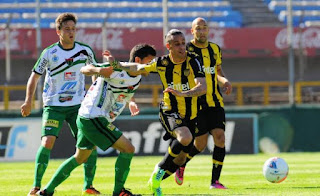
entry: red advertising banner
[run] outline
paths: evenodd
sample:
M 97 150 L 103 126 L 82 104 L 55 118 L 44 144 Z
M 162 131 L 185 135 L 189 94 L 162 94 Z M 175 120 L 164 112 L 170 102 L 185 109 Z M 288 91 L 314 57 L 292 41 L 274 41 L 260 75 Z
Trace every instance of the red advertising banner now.
M 222 48 L 224 58 L 237 57 L 252 57 L 267 56 L 276 57 L 286 55 L 287 43 L 287 32 L 286 28 L 242 28 L 236 29 L 228 28 L 226 29 L 211 29 L 209 36 L 211 41 L 216 43 Z M 136 43 L 148 43 L 154 45 L 158 51 L 163 51 L 163 40 L 162 29 L 108 29 L 106 34 L 107 38 L 107 48 L 112 51 L 115 56 L 120 56 L 124 58 L 129 58 L 129 51 Z M 35 29 L 12 29 L 10 35 L 10 46 L 12 58 L 37 58 L 36 41 L 36 33 Z M 320 28 L 306 28 L 304 29 L 295 29 L 293 37 L 293 47 L 296 49 L 303 49 L 306 56 L 314 56 L 319 54 L 320 46 Z M 98 28 L 96 29 L 78 29 L 76 40 L 87 44 L 93 48 L 99 58 L 101 57 L 102 49 L 102 30 Z M 42 29 L 42 49 L 59 40 L 55 29 Z M 0 58 L 5 58 L 5 30 L 0 28 Z M 183 29 L 187 41 L 193 38 L 189 29 Z

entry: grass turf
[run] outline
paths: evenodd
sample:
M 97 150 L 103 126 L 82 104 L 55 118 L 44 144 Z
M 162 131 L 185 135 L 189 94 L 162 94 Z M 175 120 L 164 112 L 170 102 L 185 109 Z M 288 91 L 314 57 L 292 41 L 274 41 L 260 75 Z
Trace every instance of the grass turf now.
M 185 172 L 185 180 L 182 186 L 176 185 L 172 176 L 162 182 L 161 186 L 165 195 L 278 195 L 296 196 L 301 195 L 320 195 L 320 153 L 280 153 L 282 154 L 270 155 L 263 154 L 253 155 L 227 155 L 225 159 L 220 181 L 229 188 L 226 190 L 209 190 L 211 175 L 211 156 L 197 155 L 188 165 Z M 34 162 L 0 162 L 0 195 L 19 196 L 27 194 L 33 183 L 34 167 Z M 155 166 L 162 158 L 158 156 L 138 157 L 133 157 L 130 174 L 124 187 L 130 188 L 133 193 L 138 193 L 144 195 L 152 195 L 147 186 L 147 182 Z M 116 157 L 99 158 L 98 161 L 94 186 L 105 195 L 112 195 L 114 179 L 114 166 Z M 262 172 L 263 162 L 273 156 L 278 156 L 284 158 L 287 162 L 289 166 L 289 174 L 287 179 L 283 182 L 279 184 L 273 184 L 264 179 Z M 70 177 L 57 188 L 55 195 L 60 196 L 74 196 L 81 195 L 83 180 L 83 167 L 81 166 L 73 170 Z M 43 179 L 43 186 L 47 183 L 57 168 L 64 160 L 51 160 Z

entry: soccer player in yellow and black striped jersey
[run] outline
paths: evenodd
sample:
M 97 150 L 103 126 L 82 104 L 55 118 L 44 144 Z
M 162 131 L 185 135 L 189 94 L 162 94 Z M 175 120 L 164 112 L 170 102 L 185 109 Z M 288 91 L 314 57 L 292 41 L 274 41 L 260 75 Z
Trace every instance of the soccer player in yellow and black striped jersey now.
M 184 34 L 180 31 L 176 29 L 171 29 L 166 36 L 166 46 L 169 51 L 169 54 L 155 59 L 154 61 L 140 69 L 139 74 L 158 73 L 162 82 L 164 91 L 163 99 L 160 105 L 160 111 L 159 116 L 161 124 L 166 131 L 165 140 L 171 139 L 171 142 L 168 151 L 161 162 L 157 164 L 155 170 L 152 174 L 149 183 L 150 188 L 154 195 L 162 195 L 160 184 L 164 175 L 168 176 L 174 173 L 179 167 L 173 159 L 181 153 L 185 155 L 189 152 L 193 145 L 193 133 L 195 129 L 195 120 L 197 116 L 198 106 L 197 101 L 197 97 L 206 93 L 206 86 L 204 73 L 203 73 L 200 62 L 195 55 L 187 52 L 186 49 L 186 43 Z
M 187 43 L 187 50 L 195 53 L 199 55 L 203 64 L 203 70 L 205 73 L 207 88 L 207 93 L 199 98 L 198 102 L 201 108 L 198 115 L 197 124 L 198 132 L 197 130 L 194 146 L 187 156 L 187 162 L 191 160 L 194 156 L 204 150 L 207 145 L 208 135 L 210 134 L 213 136 L 215 145 L 213 150 L 212 159 L 212 176 L 210 189 L 216 188 L 221 189 L 227 188 L 219 182 L 221 172 L 225 155 L 225 115 L 223 98 L 219 88 L 218 81 L 222 86 L 224 91 L 227 95 L 231 93 L 233 87 L 226 77 L 221 67 L 222 59 L 220 47 L 216 44 L 208 41 L 209 26 L 204 18 L 196 18 L 192 23 L 191 31 L 193 35 L 194 39 Z M 183 174 L 186 163 L 176 171 L 175 180 L 180 186 L 183 182 Z

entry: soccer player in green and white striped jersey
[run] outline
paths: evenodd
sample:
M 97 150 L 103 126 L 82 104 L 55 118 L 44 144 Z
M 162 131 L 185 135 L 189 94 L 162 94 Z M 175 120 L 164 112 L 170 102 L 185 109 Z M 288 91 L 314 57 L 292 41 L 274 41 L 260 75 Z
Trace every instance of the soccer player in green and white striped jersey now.
M 115 166 L 115 183 L 113 192 L 113 196 L 126 195 L 126 196 L 135 195 L 123 187 L 129 174 L 131 161 L 134 154 L 135 149 L 131 142 L 125 137 L 119 129 L 111 123 L 120 115 L 128 102 L 132 116 L 137 113 L 135 104 L 130 103 L 134 93 L 140 85 L 141 75 L 133 76 L 129 73 L 120 69 L 114 68 L 108 63 L 98 64 L 94 63 L 82 68 L 81 72 L 87 75 L 97 75 L 99 76 L 91 86 L 84 99 L 79 110 L 77 121 L 77 125 L 79 130 L 77 137 L 77 146 L 76 153 L 62 164 L 58 169 L 50 181 L 46 186 L 44 190 L 40 191 L 40 195 L 52 195 L 55 188 L 67 178 L 73 170 L 88 159 L 96 145 L 103 150 L 107 150 L 110 146 L 120 151 Z M 149 62 L 155 57 L 156 53 L 155 49 L 151 46 L 143 44 L 134 47 L 130 54 L 130 61 L 144 64 Z M 113 58 L 107 50 L 104 54 L 110 58 Z M 114 66 L 119 63 L 115 61 Z
M 41 144 L 36 155 L 35 164 L 35 174 L 33 186 L 28 195 L 33 196 L 41 189 L 41 181 L 47 167 L 50 157 L 51 151 L 58 136 L 64 121 L 67 121 L 74 137 L 78 131 L 76 124 L 76 120 L 79 108 L 85 94 L 85 77 L 79 70 L 88 63 L 96 63 L 96 59 L 93 50 L 87 45 L 75 41 L 76 33 L 76 25 L 77 19 L 75 15 L 70 13 L 63 13 L 58 16 L 55 22 L 57 35 L 59 36 L 59 41 L 44 49 L 34 67 L 28 81 L 25 101 L 21 108 L 21 113 L 24 118 L 31 113 L 31 103 L 39 79 L 46 70 L 43 94 L 43 117 Z M 84 167 L 85 179 L 83 190 L 85 194 L 98 194 L 100 192 L 93 188 L 92 184 L 96 168 L 97 151 L 96 150 L 91 155 Z

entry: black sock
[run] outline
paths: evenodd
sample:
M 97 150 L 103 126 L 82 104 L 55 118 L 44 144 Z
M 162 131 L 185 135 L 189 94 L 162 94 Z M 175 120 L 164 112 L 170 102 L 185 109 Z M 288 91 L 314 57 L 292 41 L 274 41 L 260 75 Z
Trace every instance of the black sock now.
M 223 148 L 222 148 L 215 146 L 214 149 L 212 156 L 212 161 L 213 165 L 212 170 L 212 175 L 211 184 L 212 184 L 217 180 L 219 180 L 221 172 L 223 165 L 224 158 L 226 153 L 225 151 L 225 147 Z
M 200 152 L 193 144 L 193 146 L 190 151 L 187 155 L 186 162 L 182 165 L 181 166 L 181 167 L 185 167 L 188 162 L 196 155 L 200 153 Z
M 165 174 L 162 179 L 163 180 L 167 178 L 172 175 L 172 174 L 176 172 L 176 171 L 179 167 L 179 165 L 176 165 L 173 161 L 170 167 L 170 168 L 167 169 Z
M 165 155 L 163 159 L 158 165 L 161 168 L 165 170 L 169 170 L 171 165 L 172 165 L 173 161 L 174 158 L 177 157 L 183 148 L 183 146 L 178 140 L 174 139 L 175 140 L 172 140 L 168 148 L 168 150 Z

